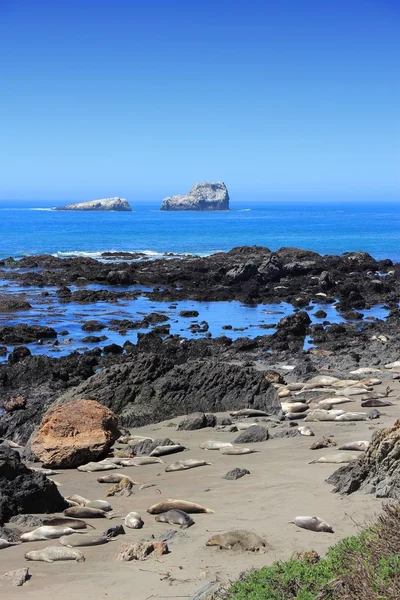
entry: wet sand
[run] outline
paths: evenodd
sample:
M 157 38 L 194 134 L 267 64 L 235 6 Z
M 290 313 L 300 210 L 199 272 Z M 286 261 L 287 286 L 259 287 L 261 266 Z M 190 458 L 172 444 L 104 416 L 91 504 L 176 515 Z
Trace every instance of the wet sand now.
M 235 579 L 243 570 L 262 567 L 278 559 L 287 560 L 293 553 L 313 549 L 321 554 L 342 538 L 356 533 L 360 526 L 380 512 L 382 502 L 371 495 L 354 494 L 346 498 L 332 492 L 332 487 L 324 481 L 340 464 L 308 464 L 312 460 L 338 450 L 334 448 L 311 451 L 309 445 L 324 435 L 333 435 L 338 445 L 346 442 L 370 439 L 375 429 L 391 425 L 400 415 L 400 383 L 387 378 L 374 390 L 383 391 L 388 383 L 395 389 L 389 398 L 395 405 L 379 409 L 387 415 L 377 420 L 352 423 L 315 422 L 309 423 L 316 437 L 283 438 L 250 445 L 260 451 L 253 454 L 238 456 L 221 455 L 218 451 L 203 451 L 198 444 L 207 439 L 233 441 L 238 433 L 219 433 L 212 429 L 193 431 L 178 431 L 169 425 L 170 421 L 132 430 L 136 433 L 153 437 L 167 437 L 191 449 L 184 452 L 164 457 L 165 464 L 124 468 L 114 471 L 126 474 L 141 483 L 152 483 L 156 485 L 140 491 L 136 485 L 130 497 L 108 498 L 118 518 L 88 520 L 100 533 L 111 526 L 122 523 L 121 518 L 131 511 L 139 511 L 145 523 L 142 530 L 131 530 L 125 527 L 126 534 L 103 546 L 80 548 L 87 560 L 83 563 L 67 562 L 46 563 L 25 561 L 24 552 L 60 544 L 57 540 L 27 543 L 1 550 L 1 573 L 27 565 L 33 578 L 21 588 L 3 587 L 3 593 L 11 600 L 24 597 L 30 600 L 102 598 L 145 600 L 171 598 L 190 598 L 194 591 L 207 581 L 218 579 L 224 582 Z M 179 498 L 196 502 L 215 510 L 215 514 L 193 515 L 195 525 L 176 536 L 169 544 L 170 553 L 158 559 L 151 556 L 145 561 L 120 562 L 114 558 L 121 543 L 149 539 L 177 526 L 158 523 L 145 510 L 165 498 Z M 208 536 L 234 528 L 252 530 L 265 538 L 271 547 L 265 554 L 239 553 L 205 546 Z M 61 483 L 60 491 L 65 497 L 75 492 L 91 499 L 104 499 L 110 484 L 96 483 L 102 473 L 82 473 L 75 470 L 65 470 L 52 478 Z M 334 529 L 334 534 L 312 532 L 295 527 L 290 521 L 297 515 L 317 515 L 326 520 Z M 177 472 L 165 473 L 164 468 L 178 459 L 199 458 L 209 461 L 213 465 Z M 251 473 L 234 482 L 225 480 L 221 477 L 235 467 L 247 468 Z M 351 411 L 369 411 L 360 407 L 360 395 L 353 402 L 336 407 Z M 281 429 L 270 429 L 271 434 Z M 179 423 L 179 417 L 171 422 Z

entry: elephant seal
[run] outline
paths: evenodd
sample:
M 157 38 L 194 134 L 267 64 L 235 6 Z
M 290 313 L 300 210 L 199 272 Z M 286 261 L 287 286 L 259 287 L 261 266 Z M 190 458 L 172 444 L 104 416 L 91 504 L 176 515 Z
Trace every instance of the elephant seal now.
M 161 458 L 153 456 L 154 457 L 148 456 L 139 456 L 141 457 L 136 457 L 129 459 L 121 459 L 121 465 L 125 467 L 131 467 L 131 466 L 135 467 L 147 465 L 151 464 L 162 463 L 164 464 L 164 462 Z
M 175 509 L 172 509 L 168 511 L 160 514 L 155 517 L 155 520 L 158 522 L 180 525 L 180 529 L 185 529 L 193 525 L 194 523 L 193 519 L 184 511 Z
M 157 457 L 166 455 L 179 452 L 186 450 L 186 447 L 182 445 L 178 444 L 163 446 L 158 446 L 150 453 L 150 457 L 154 457 L 153 456 Z
M 241 409 L 230 413 L 231 416 L 239 417 L 244 416 L 248 417 L 251 416 L 268 416 L 268 413 L 264 411 L 255 409 L 248 408 L 246 409 Z
M 124 521 L 125 525 L 129 528 L 136 529 L 140 529 L 143 527 L 144 523 L 139 513 L 135 512 L 130 512 L 124 519 Z
M 94 500 L 87 503 L 86 503 L 85 507 L 92 508 L 100 509 L 106 512 L 109 512 L 113 510 L 112 507 L 107 501 L 103 500 Z
M 363 421 L 367 420 L 368 416 L 367 413 L 355 412 L 347 412 L 341 415 L 340 415 L 335 418 L 335 421 L 345 422 L 358 421 Z
M 219 546 L 220 549 L 233 549 L 237 550 L 258 552 L 265 551 L 267 544 L 261 537 L 251 531 L 243 530 L 233 530 L 221 534 L 215 535 L 209 538 L 206 543 L 206 546 Z
M 95 546 L 107 543 L 109 541 L 106 537 L 102 535 L 88 534 L 71 534 L 73 535 L 63 536 L 59 539 L 60 545 L 71 548 L 74 547 Z
M 40 550 L 32 551 L 25 553 L 25 559 L 32 561 L 42 561 L 50 563 L 57 561 L 68 560 L 74 560 L 77 562 L 84 562 L 85 558 L 83 554 L 79 551 L 66 548 L 62 546 L 50 546 Z
M 31 470 L 43 474 L 47 476 L 52 476 L 60 474 L 60 471 L 54 471 L 56 470 L 42 468 L 36 467 L 31 467 Z
M 94 528 L 91 524 L 89 524 L 82 520 L 69 518 L 57 517 L 52 517 L 42 520 L 42 525 L 57 527 L 58 526 L 65 527 L 69 527 L 75 530 L 77 529 Z
M 254 453 L 259 451 L 247 447 L 233 446 L 233 445 L 230 447 L 226 447 L 220 448 L 220 453 L 224 455 L 240 455 Z
M 380 407 L 391 406 L 395 403 L 389 402 L 391 401 L 382 400 L 378 398 L 367 398 L 363 400 L 363 398 L 361 398 L 361 407 Z
M 308 405 L 304 403 L 300 402 L 282 402 L 281 404 L 283 412 L 286 414 L 287 413 L 300 413 L 308 410 Z
M 30 532 L 25 533 L 20 536 L 21 541 L 24 542 L 36 541 L 61 538 L 61 536 L 76 533 L 76 530 L 70 527 L 41 526 Z
M 204 507 L 198 504 L 183 500 L 177 499 L 166 499 L 156 504 L 151 506 L 147 510 L 148 513 L 153 514 L 158 514 L 166 512 L 169 510 L 174 509 L 180 510 L 187 513 L 205 513 L 210 514 L 215 512 L 214 510 Z
M 72 494 L 74 495 L 68 496 L 65 499 L 65 500 L 76 503 L 77 505 L 81 506 L 85 506 L 90 500 L 84 497 L 77 494 Z
M 371 442 L 367 441 L 363 440 L 363 441 L 348 442 L 339 447 L 339 450 L 347 450 L 358 451 L 362 452 L 367 450 Z
M 137 485 L 140 483 L 136 481 L 135 481 L 130 477 L 128 475 L 117 473 L 111 473 L 109 474 L 101 477 L 97 479 L 98 484 L 99 483 L 118 483 L 125 479 L 129 480 L 132 484 L 133 485 Z
M 114 463 L 102 463 L 90 462 L 86 464 L 78 467 L 77 466 L 77 470 L 83 472 L 94 472 L 111 470 L 119 468 L 118 467 L 118 465 Z
M 298 527 L 306 529 L 317 532 L 323 532 L 334 533 L 332 527 L 319 517 L 313 516 L 298 516 L 290 523 L 294 523 Z
M 309 464 L 320 463 L 330 463 L 334 464 L 347 463 L 360 457 L 356 454 L 354 454 L 343 452 L 339 453 L 335 453 L 330 455 L 323 456 L 316 460 L 310 462 Z
M 238 431 L 242 431 L 259 424 L 256 422 L 248 422 L 250 423 L 242 422 L 237 422 L 235 424 Z
M 86 506 L 73 506 L 75 507 L 70 507 L 64 510 L 64 515 L 74 517 L 86 519 L 84 518 L 111 518 L 111 514 L 110 514 L 103 510 L 95 508 L 91 508 Z
M 0 549 L 3 549 L 11 546 L 18 545 L 22 542 L 10 542 L 2 538 L 0 538 Z
M 319 400 L 318 404 L 319 406 L 324 405 L 329 405 L 328 404 L 332 406 L 347 403 L 354 402 L 356 401 L 346 396 L 329 396 L 320 400 Z
M 308 426 L 302 426 L 298 428 L 299 433 L 303 436 L 313 436 L 315 435 L 311 428 Z
M 211 463 L 202 460 L 193 459 L 181 460 L 177 461 L 165 468 L 165 472 L 173 472 L 178 471 L 185 470 L 198 467 L 211 465 Z
M 232 447 L 232 443 L 222 441 L 214 440 L 206 440 L 208 441 L 201 442 L 199 446 L 201 449 L 208 450 L 218 450 L 221 448 L 228 447 Z

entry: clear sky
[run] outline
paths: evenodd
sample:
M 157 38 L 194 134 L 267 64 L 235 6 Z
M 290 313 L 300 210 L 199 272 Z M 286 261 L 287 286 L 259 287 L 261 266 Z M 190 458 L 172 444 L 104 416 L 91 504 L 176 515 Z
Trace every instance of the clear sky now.
M 137 200 L 185 192 L 195 181 L 225 181 L 232 196 L 253 197 L 271 193 L 306 194 L 395 194 L 400 192 L 400 0 L 0 0 L 0 199 L 62 199 L 81 200 L 118 195 Z

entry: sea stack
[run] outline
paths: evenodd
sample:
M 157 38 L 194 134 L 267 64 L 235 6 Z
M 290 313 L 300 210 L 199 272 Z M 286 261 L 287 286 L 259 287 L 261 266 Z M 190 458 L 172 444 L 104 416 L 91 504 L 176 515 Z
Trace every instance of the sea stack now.
M 175 195 L 164 199 L 161 206 L 161 210 L 166 211 L 183 211 L 187 210 L 194 211 L 224 211 L 229 210 L 229 195 L 226 186 L 223 182 L 204 182 L 200 183 L 196 183 L 186 195 Z
M 132 211 L 131 207 L 125 198 L 114 197 L 112 198 L 101 199 L 67 205 L 62 207 L 55 208 L 55 210 L 63 210 L 86 211 Z

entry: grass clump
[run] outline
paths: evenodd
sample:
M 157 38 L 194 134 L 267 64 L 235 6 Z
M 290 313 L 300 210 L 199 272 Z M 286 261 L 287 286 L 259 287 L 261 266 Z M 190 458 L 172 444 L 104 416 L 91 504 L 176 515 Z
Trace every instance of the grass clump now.
M 357 535 L 345 539 L 329 549 L 324 559 L 319 560 L 315 552 L 311 552 L 284 562 L 279 561 L 270 566 L 243 575 L 219 596 L 225 600 L 400 600 L 400 505 L 386 505 L 383 509 L 383 513 L 375 524 Z

